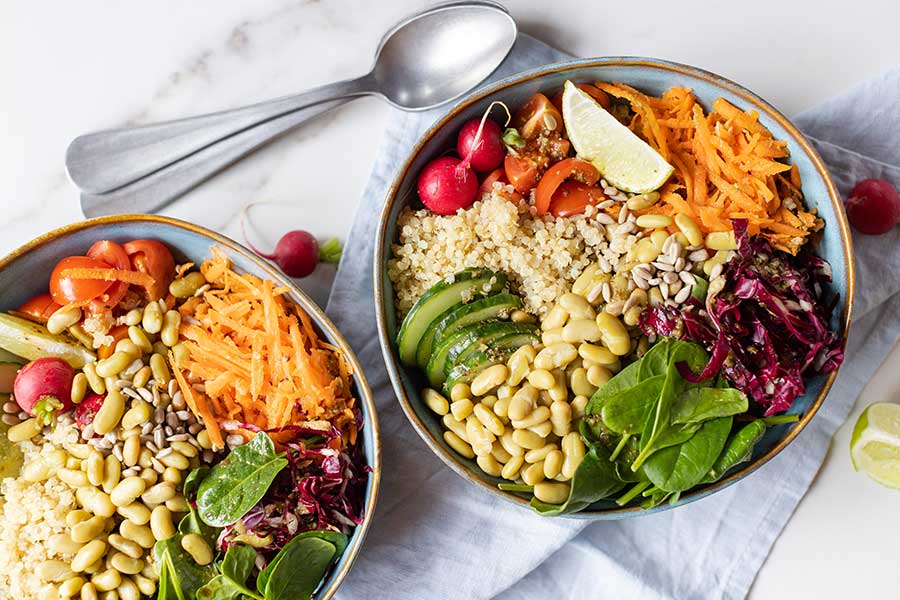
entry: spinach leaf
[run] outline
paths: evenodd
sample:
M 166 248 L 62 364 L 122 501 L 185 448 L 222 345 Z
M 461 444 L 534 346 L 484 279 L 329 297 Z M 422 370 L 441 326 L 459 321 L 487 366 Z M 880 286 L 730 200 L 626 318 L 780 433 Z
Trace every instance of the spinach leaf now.
M 730 437 L 702 483 L 711 483 L 717 481 L 732 468 L 750 459 L 755 445 L 764 435 L 766 431 L 766 425 L 762 419 L 757 419 L 745 425 Z
M 198 487 L 197 506 L 201 519 L 208 525 L 222 527 L 234 523 L 244 515 L 262 498 L 277 475 L 289 463 L 282 454 L 276 454 L 272 440 L 265 432 L 260 432 L 248 443 L 232 450 L 224 460 L 214 466 Z
M 273 562 L 271 571 L 264 580 L 264 600 L 301 600 L 309 598 L 319 585 L 326 571 L 337 554 L 337 549 L 334 544 L 319 537 L 305 536 L 297 536 L 284 547 Z
M 181 540 L 183 535 L 179 533 L 170 538 L 156 542 L 153 548 L 153 554 L 154 560 L 161 575 L 159 588 L 166 591 L 157 598 L 185 600 L 193 600 L 197 591 L 216 576 L 215 567 L 211 565 L 205 566 L 198 565 L 193 559 L 181 546 Z M 166 579 L 163 583 L 162 572 L 166 570 Z
M 725 388 L 695 387 L 684 391 L 675 402 L 672 407 L 671 424 L 683 424 L 700 423 L 710 419 L 743 413 L 748 410 L 748 399 L 744 393 L 734 388 Z
M 667 492 L 678 492 L 687 490 L 701 482 L 710 471 L 724 446 L 732 425 L 732 416 L 709 420 L 702 424 L 695 434 L 683 443 L 662 449 L 652 454 L 644 464 L 644 471 L 656 487 Z
M 645 380 L 608 398 L 602 406 L 600 414 L 603 422 L 609 429 L 619 434 L 631 434 L 640 433 L 645 425 L 648 415 L 652 412 L 659 397 L 665 378 L 662 374 Z
M 221 565 L 221 573 L 197 591 L 197 600 L 235 600 L 239 598 L 249 597 L 258 600 L 264 599 L 246 586 L 246 582 L 254 566 L 256 558 L 256 551 L 249 546 L 240 544 L 230 546 Z
M 638 380 L 642 381 L 654 376 L 665 375 L 670 361 L 671 353 L 679 342 L 671 338 L 663 338 L 649 349 L 642 359 L 639 362 Z
M 218 575 L 197 591 L 196 596 L 197 600 L 240 600 L 248 597 L 257 600 L 263 600 L 262 597 L 254 593 L 248 596 L 247 591 L 243 586 L 240 586 L 232 580 L 220 574 Z
M 609 497 L 622 489 L 625 484 L 616 474 L 616 463 L 609 460 L 610 453 L 604 446 L 594 445 L 587 453 L 572 478 L 569 496 L 565 503 L 558 505 L 547 504 L 539 501 L 534 497 L 531 502 L 532 508 L 541 515 L 552 516 L 580 511 L 598 500 Z
M 195 533 L 204 538 L 211 547 L 215 547 L 214 545 L 218 537 L 220 529 L 208 525 L 201 520 L 197 510 L 193 505 L 194 495 L 198 489 L 203 478 L 209 474 L 210 468 L 204 466 L 191 471 L 185 480 L 183 487 L 185 497 L 189 503 L 189 512 L 181 520 L 178 525 L 178 531 L 183 534 Z
M 636 361 L 626 367 L 614 376 L 605 384 L 599 388 L 597 392 L 592 396 L 585 409 L 586 414 L 594 414 L 599 415 L 605 402 L 613 396 L 634 386 L 639 383 L 638 374 L 640 365 L 640 361 Z
M 336 560 L 342 555 L 349 543 L 348 537 L 340 532 L 324 530 L 309 530 L 301 533 L 294 537 L 291 541 L 301 538 L 308 538 L 312 537 L 321 539 L 329 542 L 333 544 L 335 548 L 335 552 L 333 560 Z M 269 578 L 277 566 L 277 564 L 285 556 L 284 552 L 286 545 L 279 553 L 263 570 L 259 575 L 257 579 L 257 587 L 261 594 L 264 592 Z

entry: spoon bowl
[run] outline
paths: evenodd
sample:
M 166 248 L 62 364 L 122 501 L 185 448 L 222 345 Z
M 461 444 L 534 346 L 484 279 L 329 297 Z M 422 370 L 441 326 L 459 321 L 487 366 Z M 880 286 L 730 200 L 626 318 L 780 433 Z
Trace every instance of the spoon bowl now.
M 399 108 L 412 111 L 429 109 L 457 98 L 473 88 L 487 77 L 503 60 L 516 40 L 517 28 L 511 16 L 495 3 L 443 4 L 401 22 L 385 35 L 376 54 L 376 61 L 372 73 L 376 86 L 385 100 Z

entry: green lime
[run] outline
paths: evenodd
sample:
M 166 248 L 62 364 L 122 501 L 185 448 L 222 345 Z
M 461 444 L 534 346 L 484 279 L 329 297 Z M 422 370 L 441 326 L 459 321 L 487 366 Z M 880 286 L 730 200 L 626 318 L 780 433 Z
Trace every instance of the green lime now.
M 565 84 L 562 100 L 562 113 L 569 138 L 579 157 L 592 163 L 609 183 L 622 190 L 635 193 L 645 193 L 658 189 L 674 171 L 673 167 L 664 160 L 662 156 L 597 103 L 594 99 L 568 80 Z
M 886 403 L 875 403 L 866 408 L 857 421 L 853 431 L 850 444 L 851 458 L 854 468 L 858 471 L 862 471 L 878 483 L 896 489 L 900 489 L 900 404 Z

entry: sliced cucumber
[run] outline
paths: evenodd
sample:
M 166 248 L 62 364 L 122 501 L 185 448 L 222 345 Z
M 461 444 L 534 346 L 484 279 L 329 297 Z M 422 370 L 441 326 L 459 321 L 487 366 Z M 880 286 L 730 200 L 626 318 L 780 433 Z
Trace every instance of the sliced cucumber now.
M 536 330 L 526 333 L 511 333 L 495 340 L 486 348 L 482 348 L 474 353 L 464 362 L 452 368 L 444 384 L 444 391 L 449 394 L 453 387 L 459 383 L 470 383 L 477 375 L 483 369 L 506 360 L 515 351 L 520 347 L 527 344 L 535 344 L 540 342 L 540 338 Z
M 480 338 L 475 343 L 464 346 L 460 344 L 454 346 L 447 354 L 444 371 L 445 375 L 455 366 L 464 362 L 478 350 L 489 349 L 495 341 L 510 334 L 521 333 L 533 333 L 537 330 L 535 324 L 523 323 L 514 323 L 507 321 L 500 321 L 483 327 Z
M 466 304 L 460 304 L 452 308 L 441 315 L 430 324 L 425 334 L 420 341 L 417 349 L 416 360 L 421 368 L 426 368 L 434 348 L 450 335 L 463 328 L 475 324 L 491 320 L 505 318 L 514 310 L 522 307 L 522 301 L 518 296 L 508 293 L 501 293 L 485 297 Z
M 0 421 L 0 480 L 7 477 L 17 477 L 23 464 L 23 454 L 19 446 L 8 439 L 7 433 L 9 426 Z
M 81 368 L 88 362 L 96 359 L 95 355 L 78 342 L 64 336 L 51 334 L 45 327 L 36 323 L 4 313 L 0 313 L 0 347 L 15 355 L 30 360 L 46 357 L 56 357 L 65 360 L 74 368 Z
M 477 350 L 487 348 L 493 341 L 509 334 L 535 332 L 535 326 L 531 324 L 516 323 L 499 321 L 489 321 L 466 327 L 459 330 L 445 339 L 436 347 L 426 368 L 426 374 L 432 386 L 436 387 L 442 384 L 451 370 L 456 366 L 463 363 L 472 354 Z
M 416 363 L 416 353 L 418 345 L 431 323 L 445 311 L 475 295 L 497 293 L 506 285 L 507 278 L 504 274 L 481 268 L 475 268 L 462 271 L 435 284 L 416 302 L 402 323 L 398 336 L 399 355 L 402 361 L 410 366 Z
M 11 394 L 13 390 L 14 382 L 18 372 L 22 365 L 16 363 L 2 362 L 0 365 L 0 394 Z

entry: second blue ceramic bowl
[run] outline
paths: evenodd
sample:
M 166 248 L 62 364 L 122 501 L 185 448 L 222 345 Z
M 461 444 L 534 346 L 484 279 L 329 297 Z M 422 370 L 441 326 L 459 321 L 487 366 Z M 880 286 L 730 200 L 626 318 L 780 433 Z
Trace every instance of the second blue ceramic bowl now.
M 441 421 L 423 403 L 419 391 L 426 385 L 421 374 L 401 364 L 395 342 L 398 325 L 394 308 L 394 294 L 386 271 L 392 243 L 397 239 L 396 223 L 400 212 L 415 196 L 415 183 L 419 171 L 429 161 L 455 146 L 457 132 L 467 120 L 481 116 L 491 102 L 499 100 L 512 107 L 520 106 L 536 92 L 556 92 L 568 80 L 579 82 L 623 82 L 647 94 L 660 95 L 673 86 L 689 87 L 707 110 L 721 96 L 740 108 L 756 110 L 763 125 L 770 129 L 776 138 L 787 141 L 792 163 L 798 167 L 803 183 L 802 189 L 808 206 L 816 209 L 826 223 L 817 252 L 832 265 L 834 278 L 832 291 L 839 295 L 839 305 L 834 312 L 832 325 L 846 344 L 853 299 L 853 260 L 848 226 L 837 190 L 817 152 L 790 121 L 764 100 L 738 84 L 698 68 L 655 59 L 628 57 L 611 57 L 569 61 L 526 72 L 500 81 L 470 95 L 459 103 L 425 133 L 401 168 L 389 191 L 377 234 L 374 261 L 375 298 L 379 335 L 387 368 L 399 401 L 406 415 L 422 439 L 445 464 L 467 480 L 512 502 L 527 506 L 528 499 L 521 495 L 500 491 L 496 486 L 501 480 L 485 475 L 473 461 L 461 458 L 443 441 Z M 770 428 L 756 447 L 752 459 L 744 466 L 716 483 L 682 494 L 675 506 L 686 504 L 716 492 L 751 474 L 785 448 L 808 424 L 822 404 L 836 375 L 832 373 L 809 380 L 805 395 L 796 400 L 790 412 L 801 415 L 798 423 Z M 670 509 L 668 502 L 648 511 L 634 507 L 620 508 L 612 500 L 603 500 L 572 517 L 590 519 L 612 519 Z
M 320 586 L 314 597 L 318 600 L 327 600 L 333 596 L 358 555 L 373 517 L 381 473 L 379 428 L 372 394 L 361 368 L 353 352 L 334 325 L 304 293 L 277 269 L 231 239 L 198 226 L 171 218 L 149 215 L 123 215 L 88 220 L 52 231 L 28 243 L 0 260 L 0 310 L 8 310 L 19 306 L 30 297 L 46 292 L 51 271 L 61 258 L 72 255 L 83 255 L 95 241 L 105 239 L 122 243 L 135 239 L 154 239 L 164 243 L 172 250 L 178 261 L 192 261 L 198 264 L 210 256 L 210 247 L 217 246 L 225 252 L 238 272 L 250 273 L 290 289 L 288 297 L 307 313 L 324 338 L 343 353 L 353 371 L 354 395 L 358 399 L 364 422 L 359 436 L 366 462 L 370 470 L 364 505 L 364 520 L 352 533 L 348 548 Z

